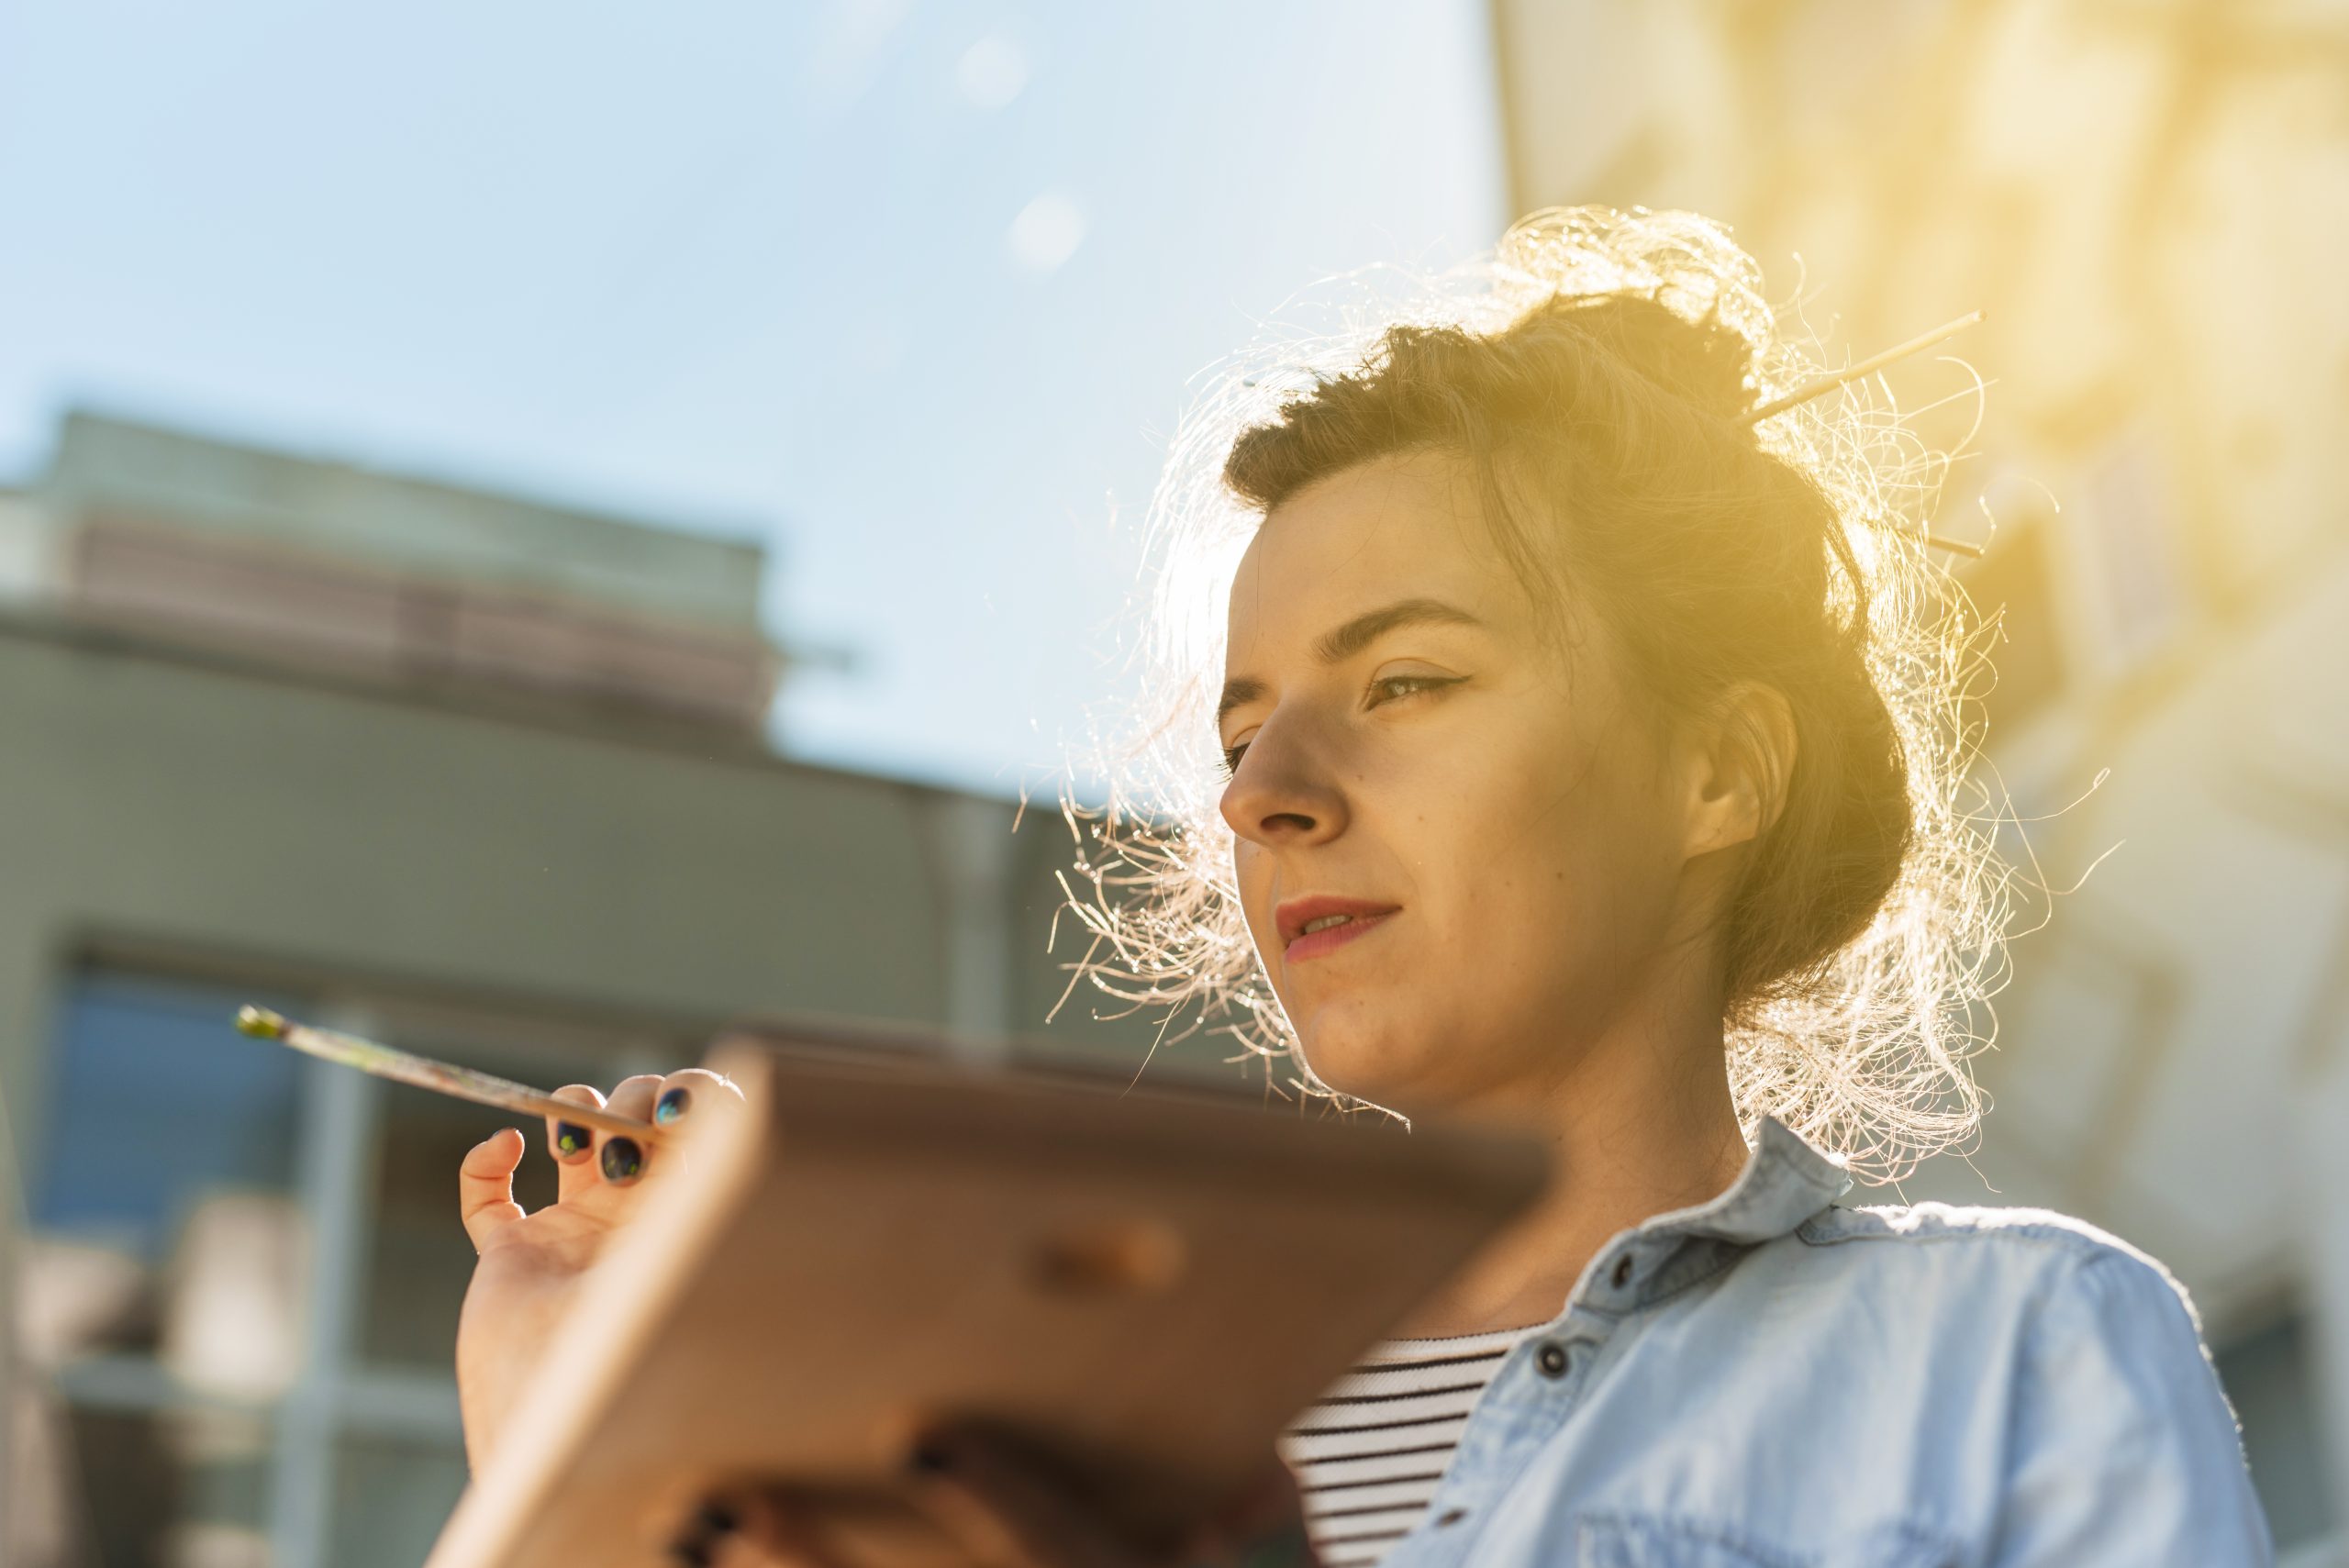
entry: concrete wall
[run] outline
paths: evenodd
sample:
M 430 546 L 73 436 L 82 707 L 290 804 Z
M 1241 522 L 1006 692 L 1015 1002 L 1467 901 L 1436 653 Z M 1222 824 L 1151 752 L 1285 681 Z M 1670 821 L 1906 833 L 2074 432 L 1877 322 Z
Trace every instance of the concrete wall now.
M 1072 841 L 1051 803 L 1018 804 L 792 764 L 727 731 L 633 722 L 491 693 L 434 695 L 129 639 L 70 623 L 18 617 L 0 627 L 0 1183 L 43 1170 L 64 1001 L 83 965 L 313 998 L 321 1020 L 474 1059 L 523 1077 L 534 1049 L 565 1078 L 602 1061 L 601 1080 L 688 1063 L 728 1017 L 891 1021 L 951 1031 L 962 1055 L 1081 1054 L 1141 1065 L 1151 1021 L 1097 1022 L 1082 993 L 1046 1028 L 1067 978 L 1046 945 Z M 236 1540 L 283 1564 L 413 1562 L 463 1480 L 444 1355 L 469 1255 L 441 1198 L 448 1168 L 495 1117 L 477 1112 L 445 1147 L 429 1095 L 306 1063 L 288 1204 L 309 1241 L 285 1339 L 294 1381 L 266 1405 L 266 1519 Z M 71 1533 L 56 1516 L 103 1522 L 141 1482 L 104 1456 L 76 1478 L 65 1411 L 164 1418 L 201 1399 L 143 1352 L 0 1371 L 17 1454 L 0 1442 L 0 1563 L 45 1565 Z M 1162 1051 L 1148 1073 L 1240 1083 L 1211 1050 Z M 362 1351 L 364 1331 L 396 1316 L 406 1359 Z M 0 1302 L 15 1301 L 14 1247 L 0 1247 Z M 393 1465 L 356 1496 L 349 1480 L 362 1462 Z M 232 1034 L 223 1002 L 217 1050 L 267 1051 Z
M 131 942 L 273 965 L 649 1020 L 676 1030 L 739 1013 L 839 1015 L 1042 1037 L 1042 1015 L 1066 979 L 1042 947 L 1069 840 L 1053 812 L 1036 808 L 1015 840 L 1014 805 L 789 764 L 722 735 L 696 740 L 473 712 L 150 651 L 99 637 L 18 624 L 0 629 L 0 1079 L 25 1161 L 38 1153 L 47 1005 L 63 964 L 94 941 Z M 1080 1000 L 1051 1036 L 1068 1049 L 1137 1052 L 1147 1029 L 1094 1024 Z
M 1205 1040 L 1153 1051 L 1158 1026 L 1080 985 L 1060 1008 L 1084 931 L 1071 919 L 1049 951 L 1074 846 L 1051 792 L 1030 805 L 790 763 L 770 749 L 767 697 L 785 658 L 756 615 L 766 562 L 758 546 L 80 413 L 66 419 L 47 473 L 0 500 L 0 1195 L 14 1223 L 0 1225 L 0 1565 L 47 1568 L 92 1557 L 389 1568 L 420 1560 L 465 1479 L 448 1358 L 473 1258 L 447 1199 L 451 1171 L 498 1116 L 291 1055 L 232 1033 L 237 1001 L 280 998 L 306 1017 L 549 1085 L 685 1065 L 729 1019 L 913 1025 L 967 1060 L 1085 1055 L 1162 1080 L 1259 1086 Z M 517 1180 L 524 1202 L 551 1198 L 548 1162 L 529 1161 Z M 230 1339 L 204 1341 L 184 1327 L 208 1313 Z
M 758 631 L 764 548 L 758 544 L 420 478 L 347 461 L 225 441 L 212 437 L 75 410 L 63 417 L 39 496 L 61 519 L 111 516 L 163 520 L 202 535 L 333 556 L 430 580 L 516 590 L 611 606 L 706 631 Z

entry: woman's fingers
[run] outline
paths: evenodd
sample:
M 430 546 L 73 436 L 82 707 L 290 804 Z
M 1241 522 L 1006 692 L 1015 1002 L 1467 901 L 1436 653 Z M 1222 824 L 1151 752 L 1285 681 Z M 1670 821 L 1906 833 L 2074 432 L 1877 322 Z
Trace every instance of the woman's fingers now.
M 744 1105 L 740 1090 L 723 1076 L 696 1067 L 656 1078 L 648 1074 L 629 1078 L 615 1088 L 607 1109 L 651 1123 L 666 1136 L 642 1139 L 626 1134 L 602 1134 L 596 1139 L 591 1170 L 594 1180 L 607 1187 L 627 1187 L 680 1168 L 685 1131 L 740 1112 Z
M 723 1075 L 698 1067 L 670 1073 L 662 1080 L 654 1102 L 653 1119 L 664 1135 L 660 1141 L 660 1157 L 664 1173 L 689 1166 L 696 1140 L 715 1127 L 726 1124 L 746 1111 L 746 1103 L 739 1087 Z
M 633 1185 L 649 1173 L 651 1151 L 639 1138 L 626 1134 L 598 1132 L 596 1136 L 595 1169 L 597 1177 L 606 1187 L 622 1188 Z M 654 1074 L 639 1074 L 624 1080 L 614 1089 L 605 1107 L 615 1114 L 651 1122 L 662 1080 Z
M 600 1207 L 599 1189 L 629 1189 L 677 1162 L 674 1147 L 661 1154 L 657 1146 L 674 1140 L 604 1131 L 555 1115 L 546 1118 L 547 1148 L 559 1167 L 559 1202 L 584 1202 L 591 1211 Z M 615 1086 L 608 1099 L 594 1086 L 573 1083 L 553 1092 L 556 1097 L 650 1123 L 666 1132 L 680 1132 L 739 1112 L 744 1105 L 739 1089 L 723 1076 L 696 1067 L 662 1076 L 638 1074 Z
M 746 1104 L 738 1086 L 720 1074 L 700 1068 L 691 1068 L 670 1073 L 661 1081 L 651 1119 L 662 1129 L 701 1124 L 740 1112 Z
M 595 1130 L 583 1122 L 566 1121 L 558 1117 L 547 1118 L 548 1148 L 558 1165 L 558 1201 L 570 1200 L 594 1184 L 596 1179 Z M 590 1085 L 573 1084 L 553 1091 L 553 1097 L 598 1107 L 606 1105 L 602 1093 Z
M 692 1533 L 672 1551 L 673 1560 L 680 1563 L 696 1561 L 705 1562 L 712 1568 L 849 1568 L 849 1564 L 809 1530 L 783 1501 L 769 1494 L 729 1496 L 704 1510 Z
M 1229 1564 L 1232 1568 L 1313 1568 L 1318 1562 L 1303 1513 L 1302 1499 L 1293 1474 L 1277 1458 L 1266 1472 L 1193 1540 L 1179 1560 L 1183 1562 Z
M 1094 1517 L 1024 1463 L 988 1442 L 963 1433 L 930 1433 L 916 1446 L 913 1463 L 923 1501 L 940 1523 L 959 1537 L 977 1560 L 1025 1568 L 1140 1568 L 1140 1558 Z
M 1241 1543 L 1302 1531 L 1304 1516 L 1302 1497 L 1294 1472 L 1275 1455 L 1212 1524 L 1213 1530 L 1228 1542 Z
M 478 1252 L 484 1250 L 498 1230 L 524 1218 L 524 1211 L 512 1196 L 512 1178 L 524 1152 L 527 1143 L 519 1130 L 506 1127 L 473 1147 L 461 1163 L 459 1182 L 461 1218 Z

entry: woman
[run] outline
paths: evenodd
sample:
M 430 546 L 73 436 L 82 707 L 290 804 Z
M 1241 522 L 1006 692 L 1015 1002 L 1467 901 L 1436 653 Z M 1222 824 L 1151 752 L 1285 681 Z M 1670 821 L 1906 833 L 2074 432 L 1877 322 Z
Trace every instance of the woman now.
M 2045 1565 L 2257 1564 L 2272 1555 L 2234 1428 L 2183 1295 L 2155 1262 L 2077 1222 L 2033 1210 L 1839 1207 L 1854 1172 L 1887 1178 L 1975 1130 L 1968 1023 L 1995 973 L 2004 884 L 1960 799 L 1967 643 L 1918 517 L 1931 485 L 1898 425 L 1815 400 L 1754 417 L 1816 373 L 1777 334 L 1753 261 L 1703 218 L 1581 208 L 1520 223 L 1487 268 L 1297 364 L 1230 377 L 1180 437 L 1158 514 L 1171 545 L 1159 651 L 1187 721 L 1157 727 L 1140 813 L 1117 803 L 1097 824 L 1096 980 L 1293 1061 L 1301 1086 L 1353 1108 L 1491 1123 L 1546 1139 L 1558 1173 L 1549 1195 L 1291 1429 L 1262 1494 L 1217 1537 L 1232 1554 L 1411 1568 Z M 629 1198 L 641 1153 L 555 1128 L 562 1200 L 526 1218 L 509 1198 L 520 1135 L 488 1140 L 464 1162 L 465 1222 L 483 1252 L 459 1344 L 468 1433 L 478 1455 L 541 1328 Z M 1123 1568 L 1136 1560 L 1052 1489 L 956 1434 L 940 1434 L 926 1485 L 978 1554 L 1048 1568 Z M 682 1561 L 804 1562 L 787 1518 L 752 1503 L 718 1513 Z M 720 1086 L 690 1073 L 620 1084 L 614 1106 L 670 1116 L 724 1104 Z M 1186 623 L 1215 594 L 1221 635 Z

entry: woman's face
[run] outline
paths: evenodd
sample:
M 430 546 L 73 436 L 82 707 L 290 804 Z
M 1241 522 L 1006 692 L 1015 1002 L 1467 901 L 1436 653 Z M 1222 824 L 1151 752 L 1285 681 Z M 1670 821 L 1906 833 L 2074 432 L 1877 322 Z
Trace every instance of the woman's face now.
M 1233 770 L 1220 809 L 1238 837 L 1236 871 L 1249 929 L 1315 1073 L 1330 1086 L 1408 1114 L 1560 1088 L 1592 1039 L 1621 1023 L 1686 946 L 1689 917 L 1682 887 L 1688 825 L 1653 727 L 1624 684 L 1605 633 L 1586 623 L 1570 655 L 1542 632 L 1531 598 L 1490 541 L 1467 464 L 1447 454 L 1418 454 L 1372 462 L 1320 480 L 1270 512 L 1243 559 L 1230 598 L 1228 662 L 1219 732 Z

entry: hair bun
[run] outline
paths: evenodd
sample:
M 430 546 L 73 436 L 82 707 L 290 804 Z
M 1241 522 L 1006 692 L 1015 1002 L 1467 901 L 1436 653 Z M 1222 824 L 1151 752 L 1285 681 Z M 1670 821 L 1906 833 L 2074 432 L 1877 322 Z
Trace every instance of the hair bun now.
M 1535 311 L 1562 314 L 1634 371 L 1666 392 L 1716 417 L 1741 420 L 1757 406 L 1755 370 L 1758 345 L 1711 312 L 1692 322 L 1650 294 L 1620 293 L 1554 295 Z

